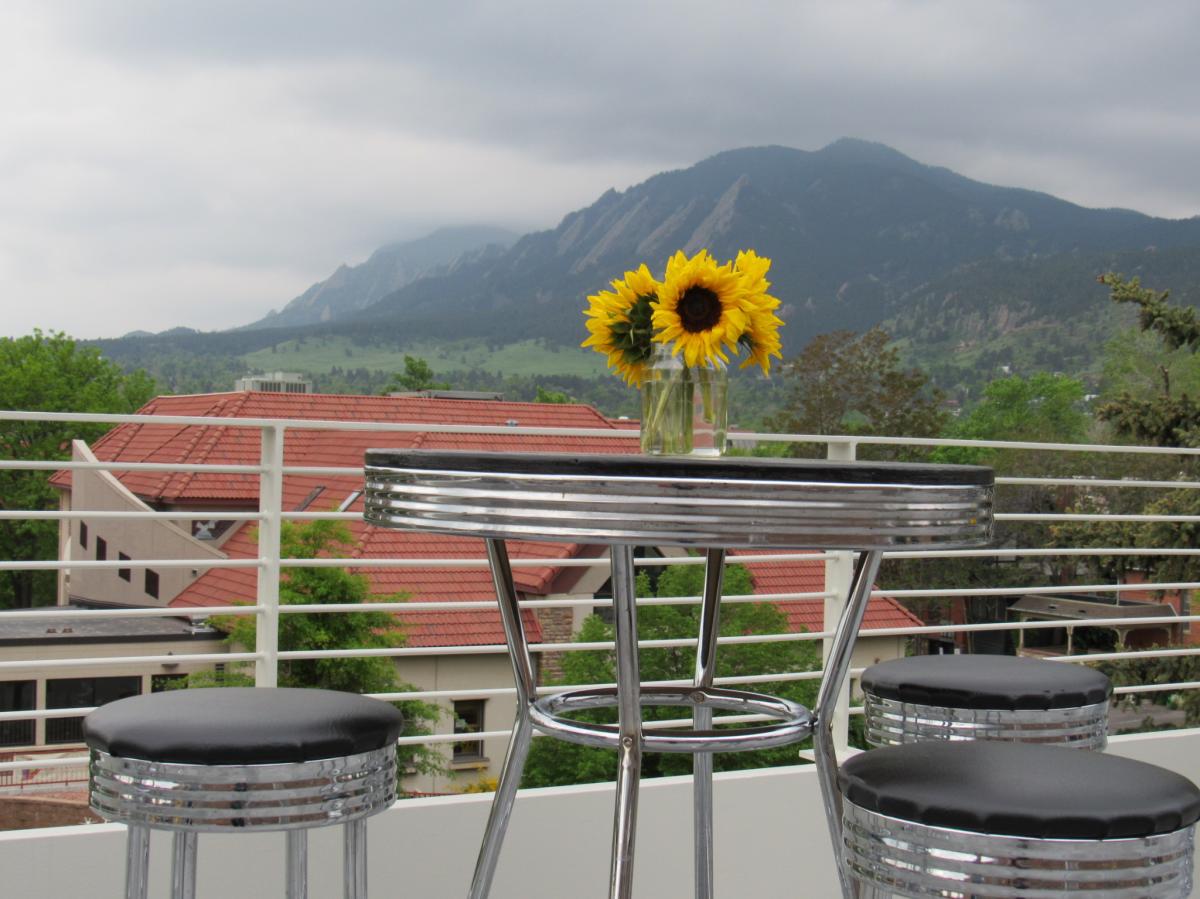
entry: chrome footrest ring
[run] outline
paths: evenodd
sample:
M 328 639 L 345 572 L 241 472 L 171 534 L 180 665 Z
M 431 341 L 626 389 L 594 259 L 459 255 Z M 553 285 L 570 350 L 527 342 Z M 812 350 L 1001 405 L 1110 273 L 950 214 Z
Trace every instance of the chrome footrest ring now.
M 807 708 L 789 700 L 756 693 L 715 688 L 673 687 L 642 687 L 640 703 L 644 706 L 680 706 L 703 707 L 742 714 L 759 714 L 775 719 L 773 723 L 743 727 L 704 730 L 682 729 L 650 729 L 643 732 L 642 745 L 645 752 L 687 753 L 752 751 L 798 743 L 809 737 L 813 729 L 813 715 Z M 545 697 L 530 705 L 530 717 L 535 728 L 544 733 L 572 743 L 610 749 L 618 748 L 620 736 L 618 726 L 584 722 L 564 717 L 565 713 L 589 709 L 617 707 L 617 688 L 601 687 L 569 691 Z

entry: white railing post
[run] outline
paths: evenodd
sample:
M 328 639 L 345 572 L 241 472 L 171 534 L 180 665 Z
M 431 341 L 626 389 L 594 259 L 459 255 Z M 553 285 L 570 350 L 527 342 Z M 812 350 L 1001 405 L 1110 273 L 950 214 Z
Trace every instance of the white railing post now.
M 274 425 L 261 428 L 261 471 L 259 484 L 259 510 L 262 516 L 258 537 L 259 565 L 257 583 L 257 603 L 261 607 L 256 630 L 256 651 L 259 655 L 255 668 L 255 684 L 259 687 L 276 687 L 278 682 L 279 622 L 279 592 L 283 487 L 283 465 L 284 425 Z
M 828 594 L 824 600 L 823 631 L 833 634 L 848 598 L 853 575 L 854 552 L 846 551 L 829 552 L 825 564 L 825 590 Z M 832 732 L 835 751 L 840 757 L 848 747 L 849 710 L 852 677 L 847 677 L 838 698 L 832 722 Z M 829 461 L 842 462 L 856 461 L 856 442 L 848 441 L 830 441 L 827 445 L 827 457 Z M 827 669 L 832 642 L 831 636 L 822 640 L 822 667 Z

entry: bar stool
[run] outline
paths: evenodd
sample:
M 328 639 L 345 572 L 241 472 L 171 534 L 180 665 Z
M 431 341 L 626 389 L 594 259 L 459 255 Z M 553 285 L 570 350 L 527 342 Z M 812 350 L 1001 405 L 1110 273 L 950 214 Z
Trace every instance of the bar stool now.
M 1028 658 L 988 655 L 931 655 L 892 660 L 866 668 L 861 678 L 866 724 L 866 741 L 874 747 L 932 740 L 992 740 L 1057 744 L 1101 751 L 1107 744 L 1108 702 L 1113 687 L 1107 676 L 1086 666 Z
M 354 694 L 310 689 L 213 688 L 175 691 L 132 697 L 105 705 L 86 717 L 83 728 L 90 755 L 90 804 L 103 818 L 128 824 L 125 899 L 147 899 L 150 828 L 173 831 L 172 899 L 195 899 L 197 833 L 239 830 L 287 831 L 287 899 L 305 899 L 307 892 L 307 828 L 344 823 L 344 882 L 346 899 L 366 899 L 366 817 L 386 809 L 395 800 L 396 778 L 395 744 L 403 718 L 392 705 Z
M 856 885 L 860 899 L 891 897 L 939 897 L 943 899 L 1084 896 L 1184 899 L 1191 893 L 1195 823 L 1200 814 L 1200 789 L 1181 775 L 1152 765 L 1102 753 L 1070 751 L 1060 746 L 981 741 L 955 742 L 943 741 L 888 747 L 863 753 L 846 761 L 838 773 L 842 802 L 843 870 Z

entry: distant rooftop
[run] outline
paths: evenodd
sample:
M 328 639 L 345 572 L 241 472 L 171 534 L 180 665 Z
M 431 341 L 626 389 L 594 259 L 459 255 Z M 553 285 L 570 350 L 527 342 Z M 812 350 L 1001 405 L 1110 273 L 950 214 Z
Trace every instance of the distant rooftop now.
M 169 617 L 111 618 L 99 619 L 78 614 L 81 607 L 55 607 L 44 609 L 52 616 L 38 619 L 11 619 L 0 610 L 0 645 L 20 644 L 25 645 L 59 643 L 157 642 L 167 640 L 210 640 L 224 636 L 206 626 L 194 626 L 189 619 Z

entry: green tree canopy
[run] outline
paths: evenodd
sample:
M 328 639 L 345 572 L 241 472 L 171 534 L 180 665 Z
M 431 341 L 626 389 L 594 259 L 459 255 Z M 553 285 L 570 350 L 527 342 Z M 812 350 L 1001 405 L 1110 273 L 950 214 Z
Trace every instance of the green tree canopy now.
M 886 331 L 878 326 L 862 334 L 842 330 L 814 338 L 796 357 L 781 368 L 787 387 L 782 411 L 768 420 L 769 427 L 780 432 L 815 434 L 849 434 L 930 437 L 941 433 L 947 416 L 942 407 L 943 393 L 929 385 L 928 377 L 920 369 L 903 367 Z M 912 456 L 908 450 L 886 447 L 864 449 L 867 456 Z M 806 451 L 798 445 L 797 454 Z
M 367 611 L 347 613 L 280 615 L 279 646 L 280 651 L 399 647 L 404 643 L 404 635 L 393 613 Z M 415 689 L 399 680 L 393 660 L 388 657 L 326 658 L 310 660 L 281 660 L 278 664 L 278 684 L 284 687 L 319 688 L 358 693 L 389 693 Z M 285 567 L 280 582 L 280 605 L 350 603 L 369 609 L 372 602 L 395 602 L 404 599 L 403 595 L 375 596 L 370 593 L 368 577 L 339 568 L 319 567 Z M 281 553 L 284 558 L 314 558 L 351 549 L 352 538 L 344 523 L 322 520 L 303 523 L 284 523 L 281 532 Z M 440 714 L 438 706 L 430 703 L 409 701 L 396 704 L 404 715 L 404 735 L 428 734 Z M 255 616 L 229 616 L 213 620 L 214 624 L 227 632 L 229 643 L 253 648 L 257 632 Z M 423 746 L 415 755 L 417 770 L 429 773 L 443 770 L 445 760 L 437 750 Z M 191 676 L 189 685 L 212 685 L 212 675 Z M 244 672 L 236 682 L 252 682 Z
M 610 780 L 616 777 L 616 752 L 546 739 L 534 740 L 521 784 L 526 787 L 560 785 Z M 720 647 L 718 654 L 717 677 L 807 671 L 820 668 L 820 650 L 811 640 Z M 699 625 L 699 605 L 642 606 L 638 611 L 639 639 L 696 638 Z M 724 636 L 786 632 L 787 617 L 772 603 L 723 603 L 720 632 Z M 643 649 L 639 655 L 642 681 L 689 680 L 693 677 L 695 648 Z M 614 653 L 580 651 L 564 653 L 562 683 L 577 685 L 615 682 Z M 798 763 L 796 746 L 756 752 L 716 754 L 713 770 L 732 770 Z M 703 566 L 672 566 L 664 569 L 657 581 L 657 597 L 699 596 L 703 588 Z M 646 754 L 643 758 L 643 777 L 691 773 L 691 756 L 671 754 Z M 816 680 L 756 685 L 754 690 L 791 699 L 811 707 L 815 700 Z M 743 566 L 730 565 L 726 568 L 723 595 L 745 595 L 753 592 L 750 574 Z M 612 641 L 613 627 L 594 615 L 586 619 L 576 638 L 577 642 Z M 645 720 L 667 720 L 690 716 L 687 707 L 648 707 L 644 709 Z M 580 714 L 580 719 L 615 722 L 615 712 L 605 710 Z M 649 577 L 643 570 L 638 577 L 638 596 L 653 596 Z
M 93 348 L 82 346 L 62 333 L 44 333 L 37 329 L 32 335 L 18 338 L 0 338 L 0 409 L 37 412 L 134 413 L 155 394 L 155 384 L 142 370 L 127 375 Z M 0 423 L 0 457 L 29 461 L 70 459 L 72 439 L 95 440 L 108 429 L 108 425 L 45 421 L 7 421 Z M 54 560 L 57 556 L 57 523 L 0 519 L 0 556 L 11 561 Z M 0 509 L 52 510 L 58 507 L 56 494 L 49 484 L 50 471 L 0 471 Z M 54 603 L 55 580 L 53 572 L 7 571 L 0 580 L 0 607 L 23 607 Z
M 384 395 L 394 392 L 449 389 L 451 385 L 446 382 L 437 381 L 431 368 L 424 359 L 405 354 L 404 359 L 404 371 L 393 374 L 391 380 L 381 393 Z
M 1200 446 L 1200 403 L 1186 392 L 1179 392 L 1172 383 L 1172 366 L 1167 358 L 1157 362 L 1159 390 L 1152 396 L 1138 395 L 1126 388 L 1098 409 L 1097 417 L 1111 425 L 1118 436 L 1159 446 L 1190 447 Z M 1143 332 L 1157 334 L 1165 352 L 1183 351 L 1193 356 L 1187 372 L 1187 382 L 1195 383 L 1196 365 L 1194 355 L 1200 344 L 1200 325 L 1195 310 L 1189 307 L 1176 307 L 1169 304 L 1169 291 L 1156 291 L 1142 288 L 1138 278 L 1126 279 L 1119 274 L 1107 273 L 1098 280 L 1110 288 L 1110 297 L 1113 302 L 1139 306 L 1139 327 Z

